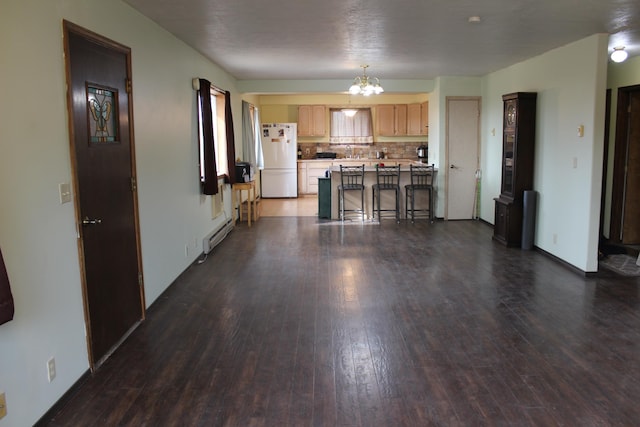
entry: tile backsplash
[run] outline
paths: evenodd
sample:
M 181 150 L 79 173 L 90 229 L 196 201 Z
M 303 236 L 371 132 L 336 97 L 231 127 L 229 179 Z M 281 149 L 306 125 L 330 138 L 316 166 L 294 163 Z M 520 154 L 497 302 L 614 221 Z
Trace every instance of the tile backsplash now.
M 376 151 L 382 151 L 386 148 L 385 157 L 391 159 L 417 159 L 416 149 L 422 145 L 428 145 L 427 141 L 419 142 L 397 142 L 393 142 L 375 143 L 371 145 L 345 145 L 329 143 L 305 143 L 303 142 L 298 144 L 302 152 L 302 159 L 314 159 L 317 152 L 333 152 L 337 153 L 337 158 L 347 158 L 349 149 L 351 152 L 351 158 L 367 158 L 376 159 Z

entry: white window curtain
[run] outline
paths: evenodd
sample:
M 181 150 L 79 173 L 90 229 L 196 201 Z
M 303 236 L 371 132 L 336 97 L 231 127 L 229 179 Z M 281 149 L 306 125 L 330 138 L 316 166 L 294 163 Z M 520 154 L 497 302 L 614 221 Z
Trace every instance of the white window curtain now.
M 255 166 L 257 162 L 256 160 L 255 139 L 254 141 L 255 134 L 253 122 L 253 116 L 251 112 L 251 106 L 247 101 L 242 101 L 242 117 L 243 135 L 242 139 L 243 143 L 243 160 Z
M 243 124 L 243 160 L 253 165 L 259 169 L 264 169 L 264 161 L 262 149 L 262 142 L 260 128 L 260 121 L 258 108 L 243 100 L 242 122 Z
M 373 143 L 373 132 L 371 108 L 360 108 L 353 117 L 349 117 L 343 113 L 341 109 L 330 109 L 330 143 L 349 144 L 369 144 Z
M 261 123 L 260 119 L 259 110 L 257 107 L 254 107 L 254 135 L 256 155 L 256 164 L 258 169 L 260 170 L 264 169 L 264 159 L 262 143 Z

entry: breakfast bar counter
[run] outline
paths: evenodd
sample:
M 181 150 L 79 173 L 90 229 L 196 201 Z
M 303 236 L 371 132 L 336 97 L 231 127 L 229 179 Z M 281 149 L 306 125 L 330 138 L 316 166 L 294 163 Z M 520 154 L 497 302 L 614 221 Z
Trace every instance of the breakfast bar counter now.
M 364 173 L 364 201 L 365 219 L 371 220 L 373 217 L 373 185 L 376 184 L 376 165 L 368 166 L 365 161 L 358 165 L 365 164 Z M 331 179 L 331 218 L 336 220 L 339 219 L 339 201 L 337 189 L 341 182 L 340 165 L 335 165 L 329 168 Z M 405 185 L 411 184 L 410 165 L 400 165 L 400 176 L 399 180 L 400 192 L 400 218 L 405 218 Z M 359 191 L 347 191 L 345 194 L 345 204 L 348 209 L 360 208 L 360 196 Z M 394 191 L 382 191 L 381 200 L 381 209 L 391 209 L 395 206 Z M 425 208 L 429 206 L 429 197 L 427 192 L 420 191 L 416 198 L 416 207 Z M 437 188 L 436 183 L 437 169 L 435 169 L 433 180 L 434 201 L 437 200 Z M 394 165 L 386 162 L 384 164 L 388 166 Z M 416 162 L 416 166 L 425 164 Z M 357 164 L 351 163 L 355 167 Z M 383 218 L 387 217 L 383 214 Z

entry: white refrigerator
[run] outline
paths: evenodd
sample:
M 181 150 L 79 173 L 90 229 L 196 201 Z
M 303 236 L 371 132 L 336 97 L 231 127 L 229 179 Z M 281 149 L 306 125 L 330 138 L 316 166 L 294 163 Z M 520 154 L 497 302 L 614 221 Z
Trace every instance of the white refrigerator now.
M 261 172 L 261 196 L 264 198 L 297 198 L 297 123 L 262 124 L 262 144 L 264 159 L 264 168 Z

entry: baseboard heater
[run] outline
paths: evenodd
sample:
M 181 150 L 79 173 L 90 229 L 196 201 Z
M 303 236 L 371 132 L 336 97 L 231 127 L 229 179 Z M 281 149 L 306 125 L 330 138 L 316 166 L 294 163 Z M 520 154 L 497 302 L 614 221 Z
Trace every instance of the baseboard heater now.
M 218 229 L 213 231 L 203 239 L 203 251 L 204 255 L 208 255 L 218 244 L 224 240 L 224 239 L 234 227 L 232 219 L 227 219 L 225 223 Z

